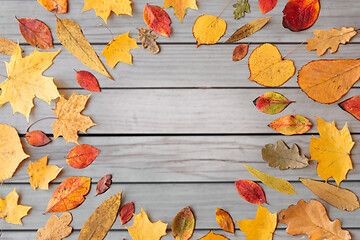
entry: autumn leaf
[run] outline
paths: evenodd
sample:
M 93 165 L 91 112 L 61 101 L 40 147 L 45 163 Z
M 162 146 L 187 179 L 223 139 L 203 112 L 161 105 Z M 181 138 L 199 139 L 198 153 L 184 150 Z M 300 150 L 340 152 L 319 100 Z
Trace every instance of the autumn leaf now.
M 19 45 L 17 45 L 9 63 L 6 63 L 6 67 L 9 78 L 0 84 L 1 93 L 0 94 L 0 107 L 5 103 L 10 102 L 14 113 L 19 112 L 25 116 L 29 120 L 30 112 L 34 105 L 32 100 L 36 97 L 41 99 L 50 104 L 52 100 L 59 97 L 59 93 L 52 77 L 46 77 L 41 74 L 53 64 L 53 60 L 59 53 L 61 49 L 56 52 L 39 52 L 36 48 L 33 53 L 25 57 L 22 57 L 22 51 Z
M 0 123 L 0 167 L 1 165 L 0 172 L 0 182 L 7 179 L 11 178 L 22 161 L 30 156 L 25 153 L 22 146 L 18 133 L 16 129 L 8 125 Z
M 27 141 L 31 146 L 40 147 L 46 145 L 51 142 L 51 140 L 46 134 L 41 131 L 36 130 L 34 131 L 28 132 L 25 136 L 25 137 Z
M 45 227 L 43 228 L 38 229 L 37 233 L 37 237 L 36 240 L 61 240 L 69 236 L 72 232 L 72 227 L 68 225 L 72 222 L 72 216 L 70 212 L 65 212 L 59 217 L 55 215 L 52 215 L 47 222 Z
M 81 131 L 85 133 L 87 129 L 91 127 L 96 125 L 89 116 L 85 116 L 81 114 L 85 107 L 90 95 L 87 96 L 83 95 L 77 95 L 74 93 L 67 101 L 62 95 L 56 104 L 56 108 L 52 110 L 57 118 L 51 126 L 53 127 L 53 133 L 55 139 L 61 135 L 63 136 L 67 143 L 70 142 L 78 143 L 78 131 Z
M 237 3 L 233 4 L 233 6 L 235 9 L 233 13 L 234 15 L 234 19 L 239 19 L 245 16 L 245 12 L 248 13 L 252 12 L 251 11 L 250 8 L 250 3 L 249 5 L 248 0 L 237 0 Z
M 120 215 L 120 220 L 122 224 L 123 225 L 130 221 L 134 214 L 135 209 L 134 204 L 133 202 L 129 202 L 121 207 L 119 215 Z
M 309 237 L 309 239 L 346 240 L 350 240 L 351 236 L 349 232 L 345 230 L 341 229 L 341 222 L 337 219 L 332 222 L 327 215 L 326 209 L 319 201 L 315 200 L 311 200 L 310 203 L 306 203 L 304 200 L 300 200 L 296 205 L 292 205 L 287 209 L 283 210 L 279 213 L 280 217 L 279 223 L 286 224 L 288 225 L 286 232 L 292 236 L 307 234 Z
M 359 200 L 357 196 L 351 191 L 347 189 L 342 188 L 338 186 L 331 185 L 331 184 L 309 179 L 303 178 L 298 179 L 316 195 L 321 199 L 335 207 L 342 210 L 349 211 L 353 211 L 360 208 Z
M 286 82 L 295 74 L 295 68 L 294 64 L 292 60 L 284 59 L 282 58 L 281 54 L 276 46 L 268 43 L 261 45 L 254 50 L 251 54 L 249 58 L 249 65 L 250 75 L 249 80 L 254 81 L 259 84 L 263 86 L 270 87 L 275 87 L 283 85 Z
M 229 39 L 224 42 L 227 43 L 238 41 L 242 39 L 250 36 L 259 30 L 267 24 L 267 22 L 272 18 L 270 17 L 265 17 L 267 18 L 263 18 L 257 19 L 251 22 L 246 24 L 234 32 Z
M 229 239 L 222 235 L 213 233 L 213 230 L 209 230 L 211 231 L 206 235 L 203 237 L 197 240 L 229 240 Z
M 279 93 L 273 92 L 268 92 L 264 94 L 255 99 L 253 102 L 257 109 L 264 113 L 272 115 L 275 114 L 282 112 L 289 104 L 293 103 L 293 101 L 288 100 L 286 97 Z
M 243 199 L 249 202 L 254 204 L 258 204 L 267 203 L 266 197 L 264 192 L 260 185 L 250 180 L 237 180 L 239 181 L 235 181 L 235 186 L 238 192 Z
M 148 48 L 151 53 L 156 54 L 160 52 L 160 48 L 156 41 L 154 40 L 158 38 L 158 35 L 150 32 L 152 32 L 152 30 L 148 28 L 140 28 L 139 30 L 138 28 L 138 33 L 139 37 L 138 40 L 142 41 L 142 45 L 143 49 Z
M 100 195 L 107 191 L 110 187 L 112 183 L 112 175 L 110 174 L 108 174 L 104 176 L 98 181 L 96 189 L 96 196 L 99 195 Z
M 195 217 L 190 207 L 185 207 L 187 208 L 182 209 L 175 217 L 172 224 L 172 233 L 175 239 L 176 240 L 186 240 L 190 239 L 193 234 L 195 226 Z
M 22 35 L 26 41 L 30 44 L 35 47 L 38 47 L 42 49 L 52 49 L 53 47 L 53 38 L 50 30 L 48 26 L 43 22 L 39 20 L 30 18 L 19 18 L 21 19 L 17 19 L 19 23 L 19 28 Z
M 99 84 L 95 76 L 91 73 L 87 71 L 76 71 L 76 79 L 79 85 L 83 88 L 89 91 L 98 92 L 102 91 L 101 90 L 99 86 Z
M 338 59 L 336 60 L 324 60 L 312 61 L 301 68 L 298 74 L 298 83 L 301 88 L 307 95 L 309 97 L 315 101 L 329 104 L 337 101 L 346 94 L 355 83 L 359 80 L 360 74 L 360 59 Z
M 262 156 L 263 160 L 267 162 L 271 168 L 275 168 L 279 166 L 280 170 L 285 170 L 291 168 L 291 169 L 302 168 L 306 167 L 309 163 L 308 164 L 309 159 L 303 155 L 300 154 L 300 150 L 298 145 L 294 144 L 290 150 L 287 145 L 282 140 L 278 140 L 275 147 L 273 144 L 269 144 L 265 145 L 265 148 L 262 148 Z
M 360 120 L 360 95 L 358 95 L 353 97 L 352 97 L 338 104 L 344 111 L 346 111 L 356 118 L 358 120 Z
M 61 44 L 74 56 L 78 59 L 86 66 L 101 74 L 102 74 L 111 79 L 113 79 L 99 58 L 97 54 L 93 48 L 83 34 L 81 29 L 78 23 L 69 19 L 60 19 L 56 17 L 57 22 L 56 26 L 56 30 L 57 36 Z
M 337 52 L 339 47 L 339 44 L 345 44 L 351 40 L 357 33 L 357 32 L 354 27 L 347 28 L 342 26 L 341 30 L 335 29 L 337 28 L 333 28 L 329 31 L 321 30 L 315 30 L 314 32 L 315 38 L 308 38 L 307 40 L 308 44 L 306 45 L 306 49 L 310 51 L 317 50 L 318 57 L 319 56 L 321 56 L 326 53 L 327 50 L 330 49 L 330 52 L 333 53 Z
M 235 233 L 235 228 L 233 220 L 230 214 L 226 211 L 222 209 L 218 208 L 216 210 L 216 220 L 218 224 L 224 231 L 232 233 Z
M 86 144 L 82 144 L 76 146 L 71 149 L 66 160 L 69 166 L 73 167 L 74 168 L 81 169 L 85 168 L 91 164 L 96 158 L 98 155 L 100 151 L 96 148 L 92 146 Z
M 287 135 L 301 134 L 305 133 L 311 129 L 312 125 L 311 121 L 305 117 L 298 115 L 288 115 L 279 118 L 270 123 L 268 126 L 273 129 L 282 134 Z
M 0 54 L 10 55 L 14 54 L 13 53 L 16 48 L 17 44 L 14 42 L 10 40 L 0 37 Z
M 55 13 L 63 14 L 68 12 L 68 0 L 37 0 L 41 5 L 49 11 Z
M 133 3 L 129 0 L 85 0 L 85 4 L 83 9 L 82 12 L 89 11 L 87 10 L 93 9 L 95 10 L 96 16 L 100 16 L 107 24 L 107 20 L 111 13 L 112 12 L 113 12 L 119 16 L 120 14 L 124 15 L 128 15 L 132 16 L 132 9 L 131 4 Z
M 146 213 L 142 208 L 140 213 L 136 215 L 134 215 L 134 222 L 132 226 L 128 227 L 126 227 L 133 240 L 159 240 L 161 237 L 166 235 L 166 229 L 168 224 L 163 223 L 159 220 L 158 222 L 154 223 L 151 222 L 148 217 Z
M 31 161 L 27 169 L 27 171 L 30 176 L 30 184 L 35 191 L 38 188 L 46 190 L 48 190 L 49 181 L 50 182 L 56 178 L 61 171 L 63 169 L 53 165 L 48 165 L 48 156 L 42 158 L 36 162 L 32 163 Z
M 262 14 L 265 14 L 271 11 L 277 4 L 278 0 L 259 0 L 259 8 Z
M 352 140 L 352 138 L 346 123 L 342 130 L 339 131 L 336 127 L 335 122 L 329 123 L 317 117 L 318 129 L 321 138 L 312 137 L 309 149 L 311 157 L 310 160 L 314 160 L 318 162 L 317 170 L 318 176 L 326 181 L 333 176 L 338 186 L 345 178 L 349 170 L 353 168 L 352 162 L 350 157 L 350 153 L 355 143 Z
M 304 30 L 312 26 L 316 21 L 318 17 L 320 10 L 320 4 L 319 0 L 289 0 L 285 7 L 283 11 L 284 16 L 283 19 L 283 25 L 284 27 L 296 32 L 299 31 Z
M 91 178 L 85 177 L 70 177 L 66 179 L 55 189 L 47 207 L 46 213 L 50 213 L 63 212 L 68 211 L 77 207 L 85 201 L 84 196 L 88 194 L 91 184 Z
M 234 49 L 233 54 L 233 61 L 238 61 L 242 59 L 247 55 L 248 51 L 248 49 L 249 45 L 247 44 L 241 44 L 239 45 Z
M 158 6 L 146 4 L 146 5 L 143 11 L 143 17 L 145 22 L 150 29 L 156 32 L 161 35 L 168 37 L 170 37 L 171 29 L 170 25 L 171 21 L 167 12 L 160 7 Z
M 100 239 L 104 239 L 110 229 L 114 223 L 118 214 L 121 203 L 121 199 L 122 191 L 115 195 L 105 200 L 92 214 L 87 220 L 84 224 L 80 232 L 78 240 Z
M 196 10 L 198 9 L 196 0 L 165 0 L 163 7 L 164 8 L 174 7 L 174 13 L 178 18 L 180 21 L 181 23 L 182 21 L 188 8 L 194 9 Z
M 5 219 L 8 223 L 22 225 L 22 223 L 21 219 L 26 216 L 31 208 L 31 207 L 18 204 L 19 200 L 19 196 L 17 193 L 15 187 L 12 192 L 8 194 L 4 200 L 0 198 L 0 219 Z
M 263 173 L 251 167 L 244 164 L 244 165 L 251 174 L 258 179 L 263 183 L 268 186 L 282 193 L 291 194 L 297 194 L 294 189 L 292 185 L 287 181 L 283 179 L 274 177 L 265 173 Z
M 238 221 L 237 224 L 238 224 L 241 231 L 245 233 L 246 237 L 246 240 L 271 240 L 273 239 L 273 235 L 277 225 L 277 212 L 273 213 L 269 212 L 267 208 L 263 207 L 259 204 L 256 216 L 256 218 L 252 220 L 247 220 Z
M 200 15 L 196 20 L 193 26 L 193 34 L 197 42 L 197 47 L 204 44 L 209 45 L 217 43 L 221 37 L 225 34 L 227 26 L 227 23 L 222 19 L 221 18 L 210 15 Z
M 133 49 L 139 48 L 136 42 L 136 39 L 129 37 L 130 32 L 123 34 L 116 37 L 110 42 L 107 45 L 104 49 L 101 55 L 106 57 L 106 62 L 109 67 L 114 68 L 117 63 L 119 62 L 123 62 L 132 65 L 132 56 L 129 51 Z

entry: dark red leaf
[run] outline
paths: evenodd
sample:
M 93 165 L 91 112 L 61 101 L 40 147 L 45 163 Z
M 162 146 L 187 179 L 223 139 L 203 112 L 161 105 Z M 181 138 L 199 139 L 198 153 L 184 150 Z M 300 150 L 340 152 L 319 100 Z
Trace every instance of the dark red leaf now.
M 19 28 L 22 35 L 27 42 L 33 46 L 36 47 L 36 46 L 42 49 L 52 49 L 53 47 L 53 38 L 50 30 L 48 26 L 40 20 L 28 18 L 19 18 L 21 19 L 17 19 L 19 23 Z
M 273 9 L 277 4 L 278 0 L 259 0 L 259 8 L 263 15 L 264 14 L 265 14 Z
M 262 188 L 256 183 L 250 180 L 237 180 L 239 181 L 235 181 L 235 185 L 238 192 L 245 200 L 249 202 L 254 204 L 258 204 L 267 203 L 266 198 L 266 197 Z
M 25 136 L 25 137 L 27 141 L 31 146 L 40 147 L 46 145 L 51 142 L 51 140 L 50 138 L 46 136 L 46 134 L 41 131 L 36 130 L 34 131 L 28 132 Z
M 248 44 L 241 44 L 239 45 L 234 49 L 233 54 L 233 61 L 238 61 L 242 59 L 247 55 L 248 51 Z
M 109 174 L 101 178 L 97 184 L 96 191 L 97 194 L 95 195 L 99 195 L 102 194 L 107 191 L 110 187 L 112 183 L 112 176 L 113 175 Z
M 76 79 L 79 85 L 83 88 L 87 90 L 95 92 L 101 92 L 98 81 L 95 76 L 91 73 L 87 71 L 77 71 L 76 74 Z
M 360 121 L 360 95 L 358 95 L 344 101 L 340 103 L 339 104 L 339 105 L 342 109 L 346 111 L 356 118 L 356 119 Z
M 134 204 L 135 203 L 131 202 L 129 203 L 128 203 L 123 206 L 122 207 L 120 211 L 120 218 L 122 225 L 126 224 L 129 220 L 130 221 L 133 216 L 134 210 L 135 212 Z

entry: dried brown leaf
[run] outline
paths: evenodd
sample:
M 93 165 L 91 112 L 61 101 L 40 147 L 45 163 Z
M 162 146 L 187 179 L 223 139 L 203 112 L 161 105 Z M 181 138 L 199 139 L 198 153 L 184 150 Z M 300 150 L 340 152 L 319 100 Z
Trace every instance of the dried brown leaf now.
M 139 30 L 138 28 L 138 33 L 139 37 L 138 40 L 142 41 L 142 46 L 145 50 L 145 48 L 149 48 L 150 52 L 154 54 L 156 54 L 160 52 L 160 48 L 156 41 L 154 40 L 158 38 L 158 35 L 154 33 L 152 33 L 152 30 L 148 28 L 140 28 Z

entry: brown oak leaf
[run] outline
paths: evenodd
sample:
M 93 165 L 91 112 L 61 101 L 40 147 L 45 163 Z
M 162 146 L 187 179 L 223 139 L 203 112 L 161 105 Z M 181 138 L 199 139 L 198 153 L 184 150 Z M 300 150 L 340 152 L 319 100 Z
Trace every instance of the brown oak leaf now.
M 154 40 L 158 38 L 158 35 L 154 33 L 152 33 L 152 30 L 148 28 L 140 28 L 139 30 L 138 28 L 138 33 L 139 37 L 138 40 L 142 41 L 142 46 L 145 50 L 145 48 L 149 48 L 150 52 L 154 54 L 156 54 L 160 52 L 160 48 L 156 41 Z
M 70 212 L 64 212 L 60 217 L 60 218 L 55 215 L 51 216 L 48 221 L 45 227 L 43 228 L 38 229 L 37 234 L 37 236 L 36 240 L 60 240 L 69 236 L 72 232 L 72 227 L 68 225 L 70 224 L 72 220 L 72 216 Z

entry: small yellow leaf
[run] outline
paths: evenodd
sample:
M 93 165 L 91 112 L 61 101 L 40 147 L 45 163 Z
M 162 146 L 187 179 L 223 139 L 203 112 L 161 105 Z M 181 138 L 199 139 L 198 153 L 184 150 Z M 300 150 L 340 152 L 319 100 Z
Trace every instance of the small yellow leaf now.
M 166 8 L 173 7 L 175 15 L 179 18 L 180 22 L 182 22 L 187 10 L 187 8 L 195 9 L 196 10 L 198 9 L 197 5 L 196 0 L 165 0 L 163 7 L 164 8 Z
M 277 214 L 276 212 L 272 214 L 266 209 L 268 208 L 263 207 L 259 204 L 256 216 L 256 218 L 252 220 L 247 220 L 238 221 L 239 228 L 244 232 L 246 236 L 246 240 L 269 240 L 273 239 L 273 234 L 276 228 L 277 224 Z
M 193 34 L 195 38 L 197 41 L 197 47 L 198 47 L 203 44 L 204 44 L 208 45 L 217 43 L 219 40 L 225 33 L 227 26 L 226 22 L 222 19 L 221 18 L 210 15 L 203 15 L 199 17 L 198 17 L 194 24 L 193 29 Z
M 233 220 L 230 214 L 226 211 L 222 209 L 218 208 L 216 210 L 216 220 L 218 224 L 224 231 L 232 233 L 235 233 L 235 228 Z
M 126 227 L 128 230 L 133 240 L 159 240 L 162 236 L 166 235 L 166 229 L 168 224 L 163 223 L 159 220 L 158 222 L 154 223 L 151 222 L 148 217 L 145 211 L 142 209 L 140 213 L 136 215 L 134 215 L 134 222 L 132 226 L 128 227 Z
M 27 171 L 30 176 L 30 183 L 33 189 L 35 190 L 38 188 L 46 190 L 48 190 L 49 181 L 50 182 L 56 178 L 61 171 L 63 169 L 53 165 L 47 165 L 48 160 L 48 156 L 42 158 L 36 162 L 32 163 L 31 161 L 28 167 Z
M 122 62 L 133 65 L 132 64 L 132 56 L 129 51 L 132 49 L 140 48 L 139 47 L 136 43 L 136 39 L 129 37 L 129 32 L 124 34 L 123 34 L 116 37 L 105 47 L 101 55 L 106 57 L 106 63 L 113 69 L 118 62 Z
M 124 15 L 128 15 L 132 16 L 132 9 L 131 4 L 133 3 L 129 0 L 85 0 L 85 4 L 83 9 L 82 12 L 87 11 L 91 9 L 95 9 L 96 16 L 100 16 L 107 24 L 107 20 L 110 15 L 111 11 L 112 12 L 116 13 L 119 17 L 120 14 Z
M 18 205 L 19 197 L 19 196 L 14 188 L 13 192 L 9 193 L 4 200 L 0 198 L 0 219 L 4 218 L 8 223 L 22 225 L 21 219 L 28 214 L 28 212 L 31 208 L 32 207 L 22 205 Z
M 266 43 L 256 48 L 251 54 L 249 58 L 249 65 L 250 75 L 249 80 L 254 81 L 263 86 L 270 87 L 275 87 L 283 85 L 286 82 L 295 74 L 295 68 L 294 64 L 292 60 L 284 59 L 282 58 L 281 54 L 276 46 L 268 43 Z

